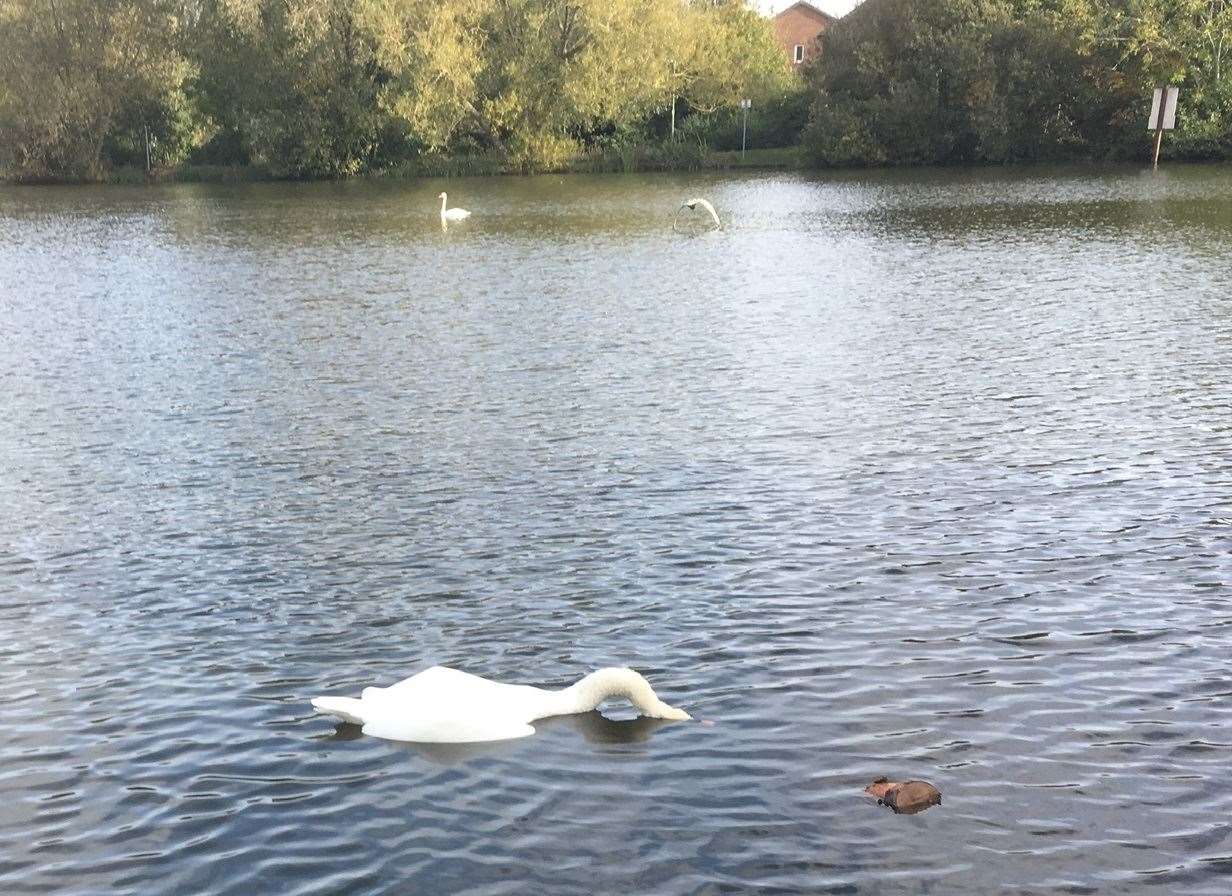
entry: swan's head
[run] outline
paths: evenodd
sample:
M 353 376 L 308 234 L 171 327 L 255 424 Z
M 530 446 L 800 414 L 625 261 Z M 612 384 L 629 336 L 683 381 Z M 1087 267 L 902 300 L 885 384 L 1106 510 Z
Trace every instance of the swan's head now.
M 678 721 L 691 720 L 692 716 L 684 710 L 661 702 L 661 707 L 657 708 L 656 714 L 647 714 L 652 717 Z
M 441 192 L 438 196 L 437 198 L 443 200 L 447 198 L 447 196 L 446 192 Z

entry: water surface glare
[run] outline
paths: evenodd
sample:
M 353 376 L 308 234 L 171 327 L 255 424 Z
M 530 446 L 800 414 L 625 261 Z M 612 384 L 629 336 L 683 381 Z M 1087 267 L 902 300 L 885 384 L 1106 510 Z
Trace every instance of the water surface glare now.
M 1179 893 L 1227 896 L 1232 868 L 1232 167 L 1175 167 L 1155 177 L 1128 168 L 868 173 L 835 176 L 555 177 L 440 182 L 0 189 L 0 891 L 6 894 L 930 894 Z M 308 697 L 392 682 L 436 662 L 512 682 L 562 687 L 598 665 L 629 664 L 709 725 L 639 721 L 622 709 L 541 723 L 534 738 L 473 748 L 415 747 L 366 738 L 310 713 Z M 860 792 L 878 775 L 932 780 L 944 804 L 911 818 L 876 808 Z M 672 233 L 677 203 L 692 194 L 713 199 L 729 228 L 703 237 Z M 443 188 L 475 217 L 442 232 L 435 197 Z

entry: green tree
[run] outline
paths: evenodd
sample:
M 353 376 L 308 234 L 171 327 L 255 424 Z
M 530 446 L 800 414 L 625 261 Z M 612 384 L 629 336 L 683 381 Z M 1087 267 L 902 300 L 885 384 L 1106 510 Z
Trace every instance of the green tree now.
M 808 73 L 815 103 L 805 140 L 815 160 L 823 164 L 1003 161 L 1125 155 L 1141 143 L 1143 71 L 1152 64 L 1141 44 L 1130 48 L 1112 36 L 1117 26 L 1104 6 L 1093 0 L 870 0 L 826 33 L 821 61 Z
M 250 160 L 277 173 L 299 176 L 337 176 L 358 173 L 373 154 L 380 138 L 379 94 L 387 76 L 376 62 L 372 36 L 362 19 L 370 4 L 331 0 L 217 0 L 205 10 L 193 52 L 201 71 L 195 86 L 203 106 L 218 127 L 236 133 Z
M 690 3 L 668 2 L 655 4 L 642 13 L 645 32 L 655 35 L 665 98 L 669 111 L 670 133 L 675 134 L 678 103 L 682 102 L 690 111 L 709 114 L 726 107 L 735 107 L 742 98 L 751 98 L 760 103 L 785 96 L 795 85 L 769 21 L 740 0 L 694 0 Z
M 348 176 L 419 154 L 479 150 L 497 153 L 527 169 L 557 166 L 588 143 L 635 136 L 667 109 L 696 114 L 733 107 L 739 98 L 783 96 L 789 79 L 767 20 L 736 0 L 0 0 L 0 38 L 11 51 L 0 62 L 0 149 L 18 169 L 33 175 L 95 177 L 108 165 L 144 162 L 144 132 L 150 130 L 156 163 L 171 164 L 190 154 L 198 161 L 251 162 L 283 177 Z
M 164 112 L 167 107 L 183 102 L 182 85 L 189 69 L 176 47 L 180 10 L 172 3 L 155 0 L 0 0 L 0 129 L 5 150 L 15 170 L 23 176 L 88 178 L 99 174 L 103 146 L 118 123 L 135 130 L 138 120 L 153 119 L 171 134 Z

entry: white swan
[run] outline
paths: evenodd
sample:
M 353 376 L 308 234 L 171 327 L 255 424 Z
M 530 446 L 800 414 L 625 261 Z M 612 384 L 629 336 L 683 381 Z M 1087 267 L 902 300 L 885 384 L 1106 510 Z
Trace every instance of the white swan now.
M 387 688 L 365 687 L 359 699 L 340 697 L 315 697 L 311 702 L 315 710 L 362 726 L 365 734 L 392 740 L 428 743 L 466 743 L 512 739 L 534 734 L 531 722 L 546 717 L 592 711 L 609 698 L 626 697 L 642 714 L 654 718 L 686 720 L 692 716 L 661 701 L 645 678 L 630 668 L 607 668 L 591 673 L 572 686 L 559 691 L 499 683 L 447 667 L 434 666 Z
M 449 221 L 459 221 L 469 217 L 471 212 L 461 208 L 447 208 L 447 193 L 441 192 L 438 197 L 441 201 L 441 206 L 440 215 L 442 222 Z
M 708 212 L 714 223 L 715 227 L 721 229 L 721 222 L 713 205 L 707 200 L 700 197 L 696 197 L 683 202 L 676 216 L 679 217 L 679 211 L 686 208 L 693 210 L 700 206 Z

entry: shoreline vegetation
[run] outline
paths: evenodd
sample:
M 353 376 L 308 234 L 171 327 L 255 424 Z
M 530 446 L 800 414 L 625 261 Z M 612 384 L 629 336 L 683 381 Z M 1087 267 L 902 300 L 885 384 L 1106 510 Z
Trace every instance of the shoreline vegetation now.
M 1151 88 L 1164 83 L 1181 87 L 1177 127 L 1164 141 L 1165 160 L 1232 160 L 1232 0 L 1141 0 L 1131 12 L 1115 0 L 867 0 L 825 32 L 820 52 L 800 73 L 790 71 L 769 20 L 739 0 L 108 0 L 27 0 L 0 8 L 0 181 L 35 183 L 294 180 L 544 173 L 1141 161 L 1150 158 L 1146 120 Z M 747 156 L 740 158 L 743 98 L 750 98 Z
M 420 165 L 370 171 L 343 178 L 291 178 L 252 166 L 184 164 L 175 168 L 157 169 L 149 173 L 134 167 L 115 168 L 89 180 L 14 178 L 0 172 L 0 186 L 129 186 L 199 184 L 323 183 L 333 181 L 399 181 L 480 177 L 521 177 L 546 175 L 641 174 L 671 174 L 717 172 L 799 172 L 812 174 L 920 170 L 964 170 L 972 172 L 1029 169 L 1039 165 L 1048 170 L 1082 165 L 1083 170 L 1150 166 L 1150 159 L 1070 159 L 970 164 L 883 164 L 856 166 L 818 166 L 809 164 L 803 147 L 786 147 L 759 151 L 748 150 L 747 159 L 741 163 L 738 150 L 710 153 L 697 165 L 638 162 L 633 168 L 612 164 L 594 164 L 588 159 L 578 159 L 551 170 L 521 171 L 493 160 L 463 157 L 426 160 Z M 1228 164 L 1219 158 L 1174 159 L 1168 161 L 1168 169 Z
M 803 147 L 798 146 L 748 150 L 743 157 L 739 150 L 695 149 L 687 153 L 669 153 L 656 146 L 643 146 L 624 151 L 591 152 L 568 159 L 553 168 L 528 170 L 518 167 L 497 156 L 443 156 L 418 158 L 386 169 L 369 170 L 351 177 L 376 180 L 407 180 L 419 178 L 441 178 L 559 174 L 658 173 L 738 170 L 803 170 L 807 169 Z M 322 180 L 326 178 L 298 178 L 257 166 L 237 164 L 216 165 L 185 162 L 177 166 L 153 169 L 148 173 L 142 168 L 131 166 L 111 168 L 94 177 L 78 179 L 20 177 L 0 171 L 0 183 L 15 185 L 87 184 L 248 183 Z
M 1089 167 L 1150 166 L 1150 159 L 1062 159 L 1019 162 L 986 162 L 978 164 L 885 164 L 834 166 L 810 165 L 805 147 L 797 146 L 749 151 L 742 162 L 739 150 L 706 152 L 697 164 L 664 161 L 649 153 L 627 168 L 622 157 L 579 157 L 551 170 L 520 170 L 496 159 L 479 157 L 446 157 L 418 160 L 415 164 L 384 170 L 374 170 L 343 178 L 293 178 L 253 166 L 185 164 L 146 172 L 136 167 L 114 168 L 92 179 L 32 178 L 11 177 L 0 171 L 0 186 L 38 186 L 220 184 L 305 183 L 336 181 L 397 181 L 478 177 L 514 177 L 548 175 L 628 174 L 666 174 L 745 171 L 750 172 L 846 172 L 924 169 L 963 169 L 974 172 L 1029 168 L 1039 165 L 1049 169 L 1074 165 Z M 1227 164 L 1223 158 L 1176 159 L 1169 160 L 1169 168 Z

